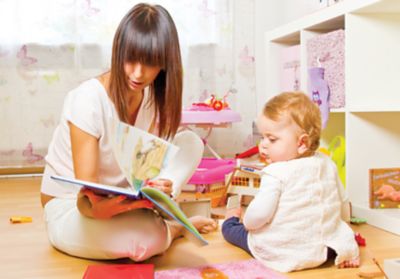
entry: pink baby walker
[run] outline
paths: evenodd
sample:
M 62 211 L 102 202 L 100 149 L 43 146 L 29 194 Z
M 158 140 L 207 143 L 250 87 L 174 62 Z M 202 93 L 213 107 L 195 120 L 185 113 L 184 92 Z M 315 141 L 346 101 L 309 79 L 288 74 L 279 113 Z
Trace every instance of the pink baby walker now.
M 207 142 L 207 139 L 210 135 L 214 127 L 228 127 L 231 123 L 241 121 L 240 114 L 230 109 L 226 99 L 229 92 L 221 99 L 217 99 L 214 94 L 210 99 L 203 103 L 195 103 L 189 108 L 183 110 L 182 117 L 182 125 L 190 129 L 190 125 L 207 129 L 207 135 L 202 139 L 206 147 L 208 148 L 215 158 L 203 158 L 194 174 L 188 182 L 189 185 L 194 185 L 194 190 L 198 198 L 204 197 L 211 198 L 211 207 L 218 207 L 221 199 L 226 191 L 225 176 L 233 171 L 236 165 L 236 159 L 223 159 L 215 152 Z

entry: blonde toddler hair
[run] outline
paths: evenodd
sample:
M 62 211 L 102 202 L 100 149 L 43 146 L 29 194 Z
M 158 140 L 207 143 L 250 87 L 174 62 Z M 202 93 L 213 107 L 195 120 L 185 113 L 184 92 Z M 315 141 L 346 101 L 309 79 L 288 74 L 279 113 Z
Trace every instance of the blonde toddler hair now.
M 275 121 L 279 120 L 282 116 L 287 115 L 308 135 L 309 139 L 308 144 L 309 152 L 314 153 L 318 148 L 320 143 L 321 127 L 321 116 L 319 108 L 307 95 L 302 92 L 284 92 L 271 98 L 265 105 L 263 111 L 264 116 Z

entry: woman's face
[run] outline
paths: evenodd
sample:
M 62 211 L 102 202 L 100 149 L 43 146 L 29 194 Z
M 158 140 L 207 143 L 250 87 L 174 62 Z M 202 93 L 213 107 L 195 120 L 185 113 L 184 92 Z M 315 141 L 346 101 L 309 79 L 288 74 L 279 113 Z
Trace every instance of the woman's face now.
M 128 85 L 130 89 L 134 92 L 140 92 L 146 87 L 153 82 L 159 73 L 161 68 L 157 66 L 150 66 L 142 64 L 138 62 L 128 62 L 124 64 L 124 69 L 126 76 Z

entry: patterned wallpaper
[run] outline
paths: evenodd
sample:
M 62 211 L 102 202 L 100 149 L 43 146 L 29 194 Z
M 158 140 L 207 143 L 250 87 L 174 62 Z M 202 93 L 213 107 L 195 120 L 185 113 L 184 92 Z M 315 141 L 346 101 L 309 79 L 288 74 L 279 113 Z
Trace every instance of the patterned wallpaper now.
M 0 23 L 2 27 L 0 34 L 0 132 L 0 167 L 43 165 L 46 152 L 53 132 L 58 122 L 65 94 L 83 81 L 108 70 L 110 63 L 111 46 L 114 32 L 120 19 L 132 6 L 141 1 L 121 0 L 117 1 L 107 0 L 0 0 Z M 255 115 L 254 0 L 164 0 L 151 3 L 159 3 L 169 10 L 177 26 L 181 44 L 184 66 L 184 106 L 188 107 L 194 102 L 202 101 L 214 94 L 221 97 L 229 90 L 235 92 L 228 97 L 229 106 L 241 114 L 242 122 L 233 124 L 231 128 L 215 128 L 208 141 L 220 155 L 231 156 L 252 146 L 251 123 Z M 204 130 L 196 129 L 200 136 L 204 135 Z

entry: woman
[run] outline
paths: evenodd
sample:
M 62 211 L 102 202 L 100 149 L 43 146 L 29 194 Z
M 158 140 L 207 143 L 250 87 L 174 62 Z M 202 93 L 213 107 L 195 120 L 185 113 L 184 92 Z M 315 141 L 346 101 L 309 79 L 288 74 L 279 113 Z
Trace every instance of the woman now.
M 175 222 L 162 219 L 152 210 L 146 209 L 152 205 L 146 200 L 131 201 L 122 196 L 108 198 L 94 194 L 91 190 L 83 189 L 78 193 L 72 189 L 64 188 L 50 179 L 50 175 L 54 174 L 111 185 L 127 186 L 127 182 L 122 173 L 113 155 L 110 143 L 111 124 L 109 119 L 113 117 L 164 138 L 170 139 L 181 148 L 174 162 L 168 166 L 168 177 L 151 181 L 151 185 L 174 197 L 178 195 L 181 187 L 190 178 L 199 162 L 203 151 L 203 144 L 196 135 L 188 131 L 176 134 L 180 123 L 182 95 L 182 68 L 178 36 L 173 20 L 165 9 L 158 5 L 138 4 L 127 13 L 118 26 L 113 42 L 111 71 L 84 82 L 66 96 L 60 123 L 56 129 L 49 147 L 41 190 L 41 199 L 44 209 L 49 239 L 53 246 L 66 253 L 80 257 L 96 259 L 112 259 L 128 257 L 135 261 L 141 261 L 167 250 L 173 239 L 181 235 L 182 227 Z M 216 228 L 215 222 L 209 218 L 195 217 L 191 221 L 201 232 L 207 232 Z

